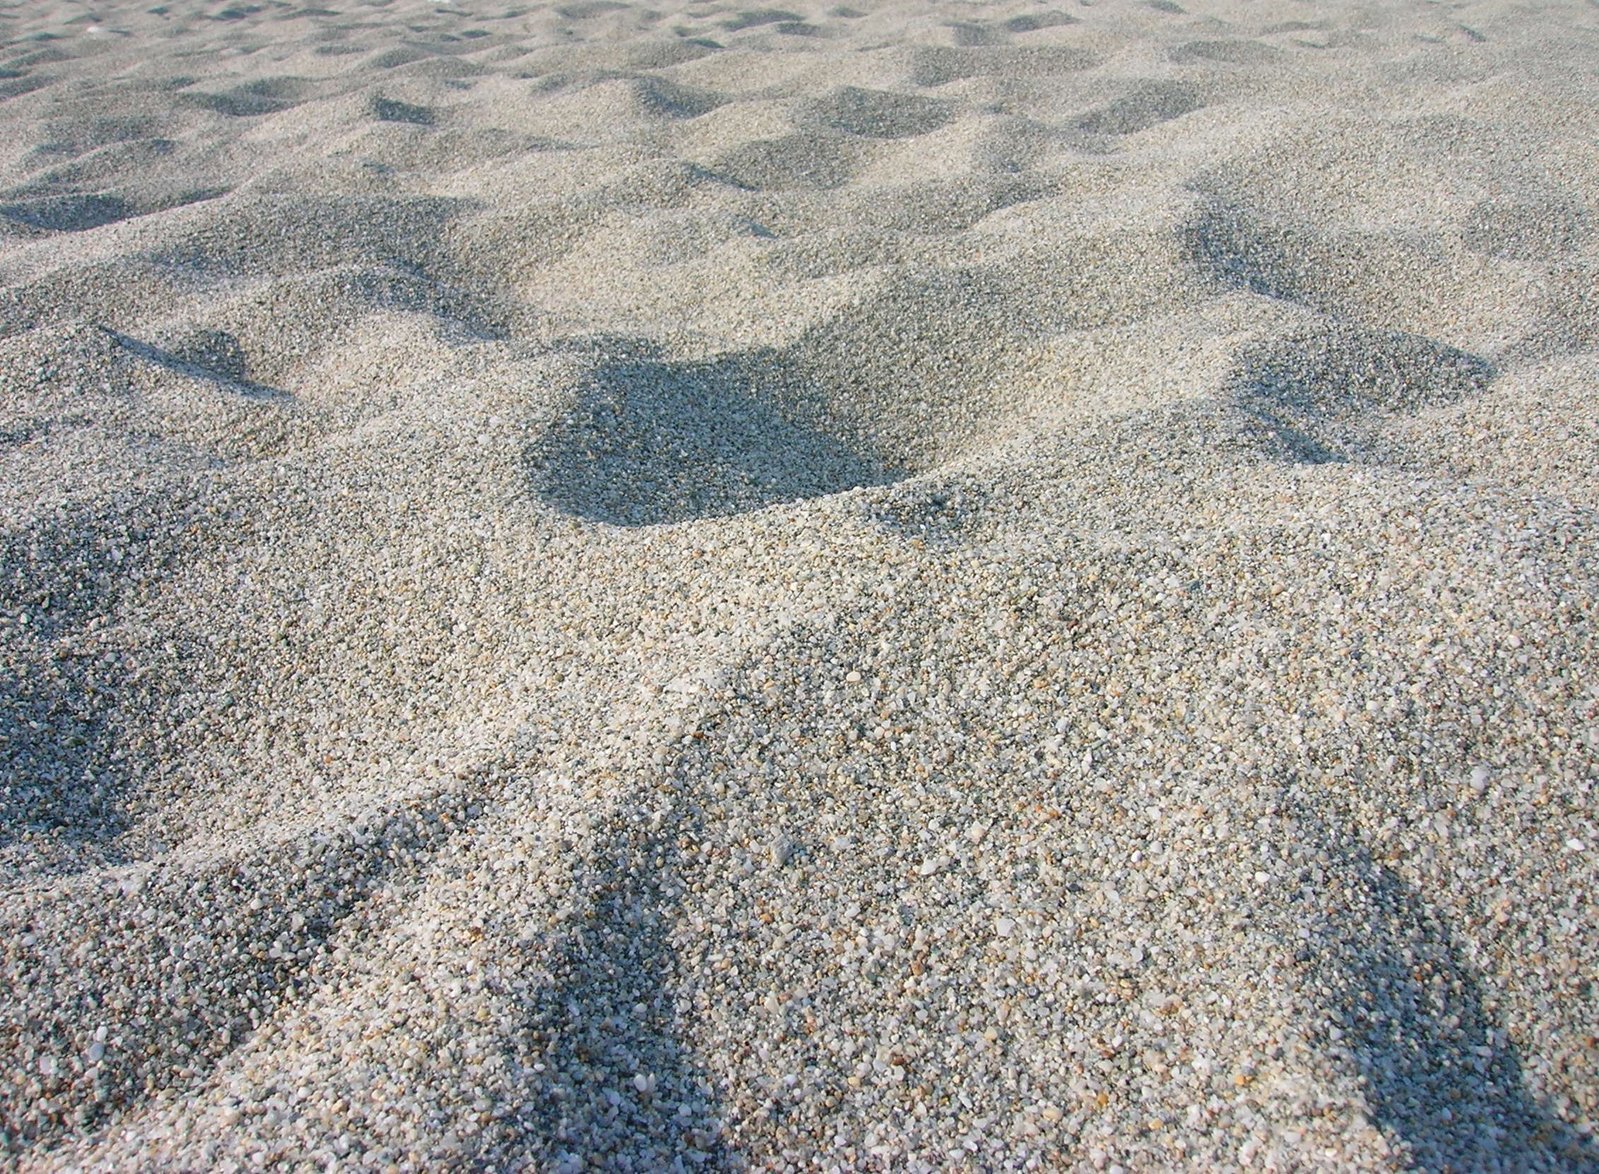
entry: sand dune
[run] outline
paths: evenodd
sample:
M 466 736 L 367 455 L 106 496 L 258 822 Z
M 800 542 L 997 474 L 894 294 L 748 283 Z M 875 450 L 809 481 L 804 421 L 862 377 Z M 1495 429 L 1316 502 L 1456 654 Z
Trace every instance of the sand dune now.
M 1020 3 L 689 5 L 491 0 L 49 0 L 0 7 L 0 1155 L 17 1169 L 340 1167 L 534 1169 L 1591 1168 L 1598 1164 L 1599 423 L 1599 10 L 1591 4 Z

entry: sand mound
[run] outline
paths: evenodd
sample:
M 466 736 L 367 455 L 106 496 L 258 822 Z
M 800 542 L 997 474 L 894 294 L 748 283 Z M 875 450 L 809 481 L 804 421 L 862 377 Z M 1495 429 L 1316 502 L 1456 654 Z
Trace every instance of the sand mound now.
M 22 1168 L 468 1167 L 489 1169 L 1592 1168 L 1597 1164 L 1599 571 L 1596 15 L 1588 9 L 1389 5 L 1311 14 L 1285 4 L 639 6 L 623 3 L 47 3 L 0 12 L 0 965 L 0 1160 Z

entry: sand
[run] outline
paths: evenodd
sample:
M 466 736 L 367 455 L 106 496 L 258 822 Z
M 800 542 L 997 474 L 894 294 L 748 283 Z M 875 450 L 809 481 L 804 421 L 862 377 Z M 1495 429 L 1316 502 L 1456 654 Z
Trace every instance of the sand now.
M 1599 411 L 1599 8 L 1590 3 L 1102 3 L 677 5 L 501 0 L 33 0 L 0 8 L 0 1163 L 18 1169 L 672 1169 L 1592 1169 L 1599 1165 Z

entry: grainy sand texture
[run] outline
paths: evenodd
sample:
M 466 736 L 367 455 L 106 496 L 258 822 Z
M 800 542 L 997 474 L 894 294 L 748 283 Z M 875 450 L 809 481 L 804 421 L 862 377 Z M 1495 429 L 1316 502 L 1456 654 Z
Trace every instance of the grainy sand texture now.
M 0 1165 L 21 1171 L 294 1169 L 701 1170 L 1597 1169 L 1599 1164 L 1599 10 L 1593 1 L 1327 4 L 1190 0 L 916 3 L 705 0 L 0 0 Z

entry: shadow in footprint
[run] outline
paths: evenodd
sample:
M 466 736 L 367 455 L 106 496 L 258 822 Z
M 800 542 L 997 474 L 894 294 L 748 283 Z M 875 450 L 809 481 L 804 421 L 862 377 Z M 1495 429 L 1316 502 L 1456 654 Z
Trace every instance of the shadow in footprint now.
M 133 773 L 116 731 L 116 699 L 121 675 L 111 658 L 59 658 L 47 642 L 11 637 L 11 663 L 0 672 L 0 794 L 0 849 L 37 838 L 51 846 L 43 858 L 47 869 L 75 868 L 80 856 L 105 864 L 104 848 L 127 828 L 125 801 Z M 0 552 L 0 574 L 5 574 L 12 560 L 8 552 Z M 0 602 L 0 613 L 13 610 Z
M 777 23 L 796 23 L 803 22 L 803 17 L 796 13 L 779 9 L 758 9 L 740 11 L 735 15 L 721 22 L 721 27 L 730 33 Z
M 433 126 L 436 121 L 436 113 L 432 108 L 379 97 L 375 97 L 370 104 L 374 117 L 381 121 L 404 123 L 421 126 Z
M 164 193 L 147 193 L 137 202 L 108 192 L 51 192 L 47 187 L 42 192 L 13 192 L 18 198 L 0 205 L 0 217 L 36 230 L 59 232 L 82 232 L 127 220 L 180 208 L 218 198 L 229 193 L 225 188 L 181 189 Z M 79 176 L 93 183 L 97 173 L 108 161 L 103 151 L 92 166 L 76 164 L 60 169 L 58 174 L 69 183 L 77 182 Z M 116 166 L 144 167 L 149 165 L 149 155 L 129 160 L 117 158 Z
M 370 64 L 373 68 L 386 69 L 393 69 L 427 60 L 434 56 L 434 50 L 430 47 L 424 47 L 412 44 L 406 44 L 395 48 L 383 51 L 372 58 Z
M 112 331 L 106 332 L 128 352 L 148 362 L 222 385 L 225 389 L 252 399 L 289 400 L 293 397 L 285 391 L 254 382 L 250 377 L 248 356 L 236 336 L 225 331 L 202 329 L 189 332 L 167 349 Z
M 920 136 L 944 126 L 953 116 L 953 103 L 939 99 L 845 86 L 812 103 L 809 111 L 811 118 L 821 125 L 859 137 L 893 139 Z
M 124 513 L 77 512 L 6 535 L 0 542 L 0 625 L 12 650 L 11 664 L 0 670 L 0 849 L 31 840 L 42 850 L 31 864 L 49 871 L 72 871 L 84 862 L 111 863 L 106 848 L 127 828 L 126 804 L 141 775 L 140 761 L 130 750 L 129 730 L 149 727 L 154 696 L 148 681 L 134 687 L 129 680 L 131 665 L 121 650 L 101 643 L 93 633 L 113 614 L 128 583 L 157 577 L 175 554 L 150 515 L 137 507 Z
M 338 266 L 382 267 L 405 279 L 442 279 L 449 265 L 444 244 L 449 223 L 475 206 L 466 201 L 436 198 L 359 195 L 305 195 L 273 192 L 238 194 L 202 224 L 191 225 L 148 256 L 157 263 L 210 274 L 304 276 L 307 271 L 331 269 Z
M 1009 32 L 1021 34 L 1061 27 L 1079 23 L 1077 18 L 1057 9 L 1037 13 L 1025 14 L 1010 18 L 1004 22 L 1004 28 Z
M 1492 364 L 1478 356 L 1427 338 L 1396 331 L 1376 331 L 1341 322 L 1317 333 L 1278 341 L 1246 353 L 1232 383 L 1236 404 L 1276 433 L 1301 460 L 1314 463 L 1369 455 L 1386 419 L 1450 404 L 1485 390 L 1496 373 Z
M 1096 52 L 1072 45 L 1020 46 L 949 46 L 927 45 L 913 48 L 911 58 L 910 80 L 913 85 L 935 87 L 974 76 L 995 75 L 1014 80 L 1043 80 L 1092 68 L 1100 59 Z
M 1137 133 L 1202 108 L 1206 103 L 1196 90 L 1180 83 L 1152 82 L 1082 117 L 1077 124 L 1079 128 L 1091 134 L 1121 136 Z
M 201 108 L 230 117 L 256 117 L 283 112 L 300 104 L 305 98 L 310 88 L 307 84 L 291 78 L 265 78 L 238 86 L 230 90 L 214 93 L 187 93 L 182 95 L 185 100 Z
M 776 353 L 757 352 L 709 361 L 671 362 L 646 354 L 606 362 L 588 376 L 569 412 L 527 455 L 537 493 L 560 510 L 584 518 L 629 526 L 674 523 L 741 512 L 897 479 L 905 473 L 887 458 L 830 427 L 821 409 L 780 393 L 796 383 Z
M 138 214 L 137 209 L 124 197 L 103 193 L 48 196 L 0 204 L 0 216 L 37 229 L 66 232 L 86 231 L 133 217 Z
M 1310 242 L 1302 231 L 1266 223 L 1225 199 L 1208 198 L 1198 207 L 1181 229 L 1181 248 L 1184 258 L 1225 287 L 1317 307 L 1321 303 L 1320 286 L 1313 273 L 1306 273 Z
M 627 5 L 617 0 L 576 0 L 576 2 L 559 5 L 556 9 L 557 14 L 566 19 L 575 20 L 582 20 L 612 12 L 625 10 Z
M 685 1157 L 698 1169 L 730 1166 L 728 1151 L 719 1136 L 719 1096 L 692 1051 L 681 1041 L 676 955 L 667 936 L 680 885 L 677 842 L 689 831 L 683 819 L 669 819 L 657 833 L 619 823 L 605 859 L 586 887 L 595 896 L 533 1012 L 534 1031 L 544 1044 L 541 1095 L 520 1108 L 517 1125 L 522 1137 L 543 1148 L 548 1169 L 581 1169 L 583 1159 L 617 1169 L 666 1170 Z
M 1179 46 L 1171 52 L 1172 61 L 1183 64 L 1198 62 L 1238 65 L 1258 65 L 1271 63 L 1282 55 L 1282 51 L 1273 46 L 1256 40 L 1236 39 L 1195 40 Z
M 1006 44 L 1009 38 L 1004 29 L 976 21 L 961 21 L 948 24 L 953 44 L 961 48 L 986 47 Z
M 0 70 L 0 101 L 25 95 L 48 86 L 56 79 L 47 75 L 29 75 L 13 70 Z
M 748 141 L 718 157 L 715 168 L 717 174 L 731 183 L 750 190 L 835 189 L 843 186 L 853 177 L 863 160 L 862 142 L 836 133 L 812 133 L 800 132 L 776 138 Z
M 637 100 L 644 110 L 661 117 L 677 119 L 688 119 L 698 117 L 725 104 L 729 99 L 716 92 L 680 84 L 664 78 L 645 76 L 635 79 Z
M 1313 834 L 1325 844 L 1344 883 L 1317 887 L 1317 903 L 1328 902 L 1333 912 L 1305 953 L 1323 988 L 1333 993 L 1327 1009 L 1340 1038 L 1334 1044 L 1358 1069 L 1375 1124 L 1409 1151 L 1409 1159 L 1423 1169 L 1595 1168 L 1599 1147 L 1542 1106 L 1525 1084 L 1520 1057 L 1490 1012 L 1481 982 L 1445 924 L 1428 911 L 1419 894 L 1394 871 L 1374 861 L 1365 847 L 1333 834 L 1312 815 Z

